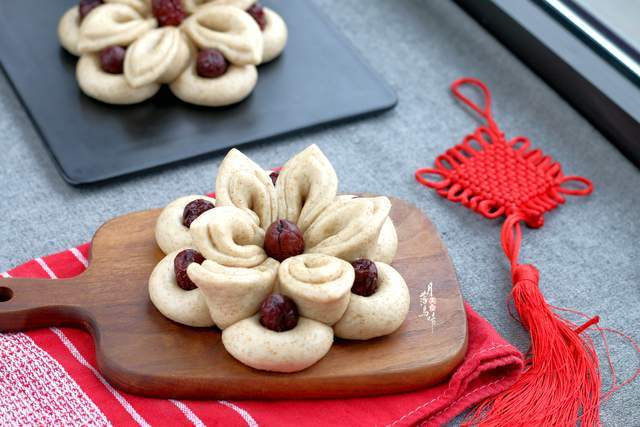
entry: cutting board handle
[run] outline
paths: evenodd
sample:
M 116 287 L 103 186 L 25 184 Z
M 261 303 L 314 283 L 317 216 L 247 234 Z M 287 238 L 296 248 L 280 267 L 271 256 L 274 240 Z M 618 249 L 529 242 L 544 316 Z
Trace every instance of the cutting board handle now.
M 57 280 L 10 278 L 0 280 L 0 332 L 15 332 L 24 330 L 44 327 L 70 325 L 88 327 L 92 317 L 86 303 L 87 295 L 85 282 L 77 277 L 72 279 L 61 279 Z

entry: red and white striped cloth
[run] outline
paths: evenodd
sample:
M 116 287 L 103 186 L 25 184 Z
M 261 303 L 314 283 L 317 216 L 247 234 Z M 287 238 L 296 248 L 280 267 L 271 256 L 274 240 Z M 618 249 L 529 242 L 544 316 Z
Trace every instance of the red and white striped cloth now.
M 81 425 L 91 426 L 120 425 L 196 425 L 252 426 L 265 425 L 290 426 L 333 425 L 376 425 L 401 426 L 418 424 L 427 425 L 441 425 L 484 398 L 499 392 L 514 382 L 521 372 L 523 361 L 521 353 L 504 339 L 481 317 L 467 305 L 469 345 L 466 357 L 447 382 L 434 387 L 414 392 L 380 397 L 338 400 L 290 401 L 182 401 L 145 398 L 121 392 L 111 386 L 97 370 L 93 342 L 87 332 L 68 328 L 49 328 L 17 333 L 0 334 L 0 426 L 40 425 L 44 426 Z M 33 260 L 0 275 L 6 277 L 68 278 L 79 274 L 88 266 L 89 243 L 60 253 Z

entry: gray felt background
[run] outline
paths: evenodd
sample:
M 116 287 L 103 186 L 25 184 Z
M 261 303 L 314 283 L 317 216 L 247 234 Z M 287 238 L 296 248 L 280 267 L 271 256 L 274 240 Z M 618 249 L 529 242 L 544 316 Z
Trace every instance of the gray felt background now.
M 503 334 L 525 351 L 528 336 L 507 314 L 504 301 L 510 285 L 507 263 L 499 245 L 500 221 L 491 222 L 445 200 L 415 182 L 412 174 L 418 167 L 431 165 L 435 156 L 478 125 L 449 95 L 448 86 L 457 76 L 474 75 L 488 83 L 493 93 L 495 118 L 508 135 L 525 134 L 537 145 L 562 162 L 566 174 L 585 175 L 593 180 L 597 191 L 589 198 L 573 198 L 564 206 L 546 217 L 544 229 L 524 232 L 523 260 L 535 262 L 542 274 L 541 288 L 551 303 L 601 315 L 603 325 L 621 329 L 640 341 L 640 231 L 638 212 L 640 205 L 640 173 L 613 146 L 551 89 L 450 1 L 388 0 L 314 0 L 396 90 L 401 100 L 395 110 L 374 118 L 323 129 L 244 149 L 245 153 L 265 167 L 276 166 L 311 143 L 318 144 L 338 170 L 341 191 L 387 194 L 401 197 L 421 207 L 439 228 L 456 266 L 466 299 Z M 223 153 L 163 170 L 85 188 L 72 188 L 60 179 L 46 150 L 5 78 L 0 79 L 0 272 L 40 255 L 55 252 L 85 242 L 104 221 L 129 211 L 160 207 L 180 195 L 212 191 L 217 169 Z M 640 425 L 640 379 L 602 405 L 603 425 Z M 627 377 L 640 363 L 635 354 L 617 339 L 611 339 L 611 349 L 620 374 Z

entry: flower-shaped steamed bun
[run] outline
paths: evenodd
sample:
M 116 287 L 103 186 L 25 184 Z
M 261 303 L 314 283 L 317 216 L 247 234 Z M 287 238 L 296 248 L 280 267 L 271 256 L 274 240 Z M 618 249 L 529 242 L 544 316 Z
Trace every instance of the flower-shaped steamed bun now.
M 186 219 L 188 225 L 192 219 L 189 216 L 189 209 L 185 212 L 188 205 L 196 210 L 190 214 L 193 216 L 203 209 L 215 206 L 216 200 L 210 197 L 201 195 L 189 195 L 177 199 L 167 205 L 160 214 L 156 223 L 155 234 L 156 241 L 161 250 L 166 254 L 181 248 L 193 247 L 192 238 L 188 226 L 184 224 Z M 195 201 L 201 200 L 205 203 Z
M 266 260 L 267 256 L 263 248 L 264 238 L 264 231 L 258 225 L 258 219 L 252 212 L 229 206 L 222 206 L 205 212 L 192 222 L 190 229 L 193 244 L 206 259 L 214 261 L 219 264 L 230 267 L 242 267 L 249 268 L 257 266 Z
M 99 0 L 74 5 L 59 19 L 58 38 L 67 51 L 80 58 L 76 72 L 80 88 L 89 96 L 109 104 L 132 104 L 142 102 L 155 94 L 162 84 L 169 84 L 170 90 L 183 101 L 203 106 L 222 106 L 237 103 L 250 95 L 257 82 L 258 74 L 256 66 L 274 58 L 281 53 L 287 40 L 286 24 L 278 14 L 250 0 L 153 0 L 153 8 L 150 0 Z
M 351 295 L 350 291 L 354 281 L 354 269 L 348 262 L 334 257 L 321 254 L 304 254 L 289 258 L 281 263 L 278 273 L 278 290 L 283 294 L 293 299 L 297 305 L 300 315 L 330 325 L 336 323 L 343 315 L 347 307 Z
M 149 279 L 149 292 L 150 298 L 155 307 L 166 317 L 176 322 L 190 326 L 197 327 L 209 327 L 214 326 L 205 298 L 199 289 L 186 290 L 178 286 L 174 264 L 175 258 L 182 250 L 177 250 L 166 255 L 154 269 Z
M 377 290 L 371 296 L 363 296 L 352 293 L 347 309 L 341 319 L 333 325 L 336 336 L 347 339 L 363 340 L 391 334 L 401 326 L 404 321 L 409 310 L 410 296 L 408 288 L 403 278 L 393 267 L 381 262 L 376 262 L 377 274 Z
M 271 258 L 267 258 L 263 263 L 251 268 L 235 267 L 227 267 L 210 260 L 205 260 L 201 265 L 194 263 L 189 266 L 188 271 L 189 278 L 198 286 L 207 301 L 211 317 L 219 328 L 223 330 L 229 326 L 245 318 L 252 316 L 257 312 L 262 301 L 272 292 L 276 279 L 279 262 Z

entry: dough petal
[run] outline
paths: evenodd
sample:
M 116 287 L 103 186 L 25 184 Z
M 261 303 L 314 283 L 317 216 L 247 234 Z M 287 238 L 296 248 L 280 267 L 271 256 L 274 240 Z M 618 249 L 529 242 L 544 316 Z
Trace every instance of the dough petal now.
M 213 4 L 209 3 L 197 8 L 193 14 L 183 22 L 182 28 L 199 48 L 214 48 L 220 50 L 228 61 L 236 65 L 259 65 L 262 59 L 263 41 L 259 26 L 249 14 L 233 6 Z
M 384 263 L 376 262 L 379 283 L 377 291 L 372 295 L 367 297 L 352 294 L 346 311 L 343 317 L 333 326 L 336 336 L 347 339 L 365 340 L 390 334 L 399 328 L 404 321 L 409 310 L 410 302 L 410 296 L 408 288 L 402 276 L 390 266 Z
M 129 5 L 113 3 L 111 4 L 104 4 L 95 8 L 84 18 L 80 27 L 80 36 L 78 44 L 78 48 L 81 53 L 96 52 L 110 46 L 118 45 L 126 47 L 148 31 L 157 26 L 157 23 L 154 18 L 145 18 L 135 9 Z
M 161 86 L 154 83 L 137 88 L 130 86 L 123 74 L 111 74 L 103 71 L 100 65 L 100 59 L 98 54 L 83 54 L 78 61 L 76 68 L 76 74 L 79 86 L 84 93 L 93 98 L 106 103 L 123 105 L 139 103 L 148 99 L 155 95 Z
M 288 37 L 288 31 L 285 21 L 277 13 L 270 9 L 265 7 L 264 10 L 266 21 L 266 25 L 262 33 L 263 35 L 263 54 L 262 63 L 266 63 L 274 59 L 280 55 L 284 49 L 286 45 Z
M 123 4 L 131 7 L 144 16 L 151 14 L 151 0 L 102 0 L 106 3 Z
M 398 239 L 395 227 L 390 217 L 387 217 L 381 229 L 376 245 L 368 252 L 366 257 L 374 261 L 378 261 L 391 264 L 397 252 L 398 244 Z
M 271 258 L 267 258 L 261 265 L 251 268 L 226 267 L 208 259 L 201 265 L 192 262 L 187 271 L 189 276 L 202 292 L 206 299 L 211 317 L 219 328 L 223 330 L 229 326 L 241 320 L 257 313 L 263 300 L 272 293 L 276 278 L 279 262 Z
M 197 75 L 195 57 L 191 63 L 170 86 L 171 91 L 180 99 L 188 103 L 204 106 L 217 107 L 231 105 L 241 101 L 251 94 L 257 82 L 258 75 L 256 67 L 252 65 L 246 65 L 242 66 L 230 65 L 225 74 L 216 78 L 204 78 Z
M 187 291 L 178 286 L 176 280 L 174 266 L 174 260 L 176 256 L 182 249 L 180 249 L 165 256 L 154 269 L 149 278 L 149 295 L 152 302 L 157 309 L 166 317 L 174 321 L 188 326 L 197 327 L 210 327 L 215 325 L 210 316 L 208 306 L 202 293 L 199 289 L 195 289 Z
M 200 7 L 206 4 L 223 5 L 233 6 L 241 9 L 246 10 L 250 8 L 257 0 L 183 0 L 183 3 L 187 12 L 190 13 L 194 13 L 198 7 Z
M 124 65 L 124 73 L 130 85 L 137 88 L 152 83 L 169 83 L 176 79 L 185 69 L 189 65 L 191 58 L 191 49 L 188 41 L 180 29 L 172 26 L 168 26 L 148 31 L 128 47 Z
M 303 317 L 299 318 L 297 326 L 289 331 L 281 332 L 275 332 L 263 327 L 259 321 L 258 315 L 239 321 L 222 332 L 222 342 L 228 352 L 241 362 L 256 369 L 279 372 L 295 372 L 305 369 L 314 364 L 324 357 L 330 349 L 333 342 L 333 332 L 330 326 Z
M 204 199 L 216 205 L 216 199 L 202 195 L 189 195 L 177 199 L 168 204 L 159 215 L 156 223 L 155 234 L 156 242 L 162 251 L 167 254 L 181 248 L 194 248 L 193 243 L 189 229 L 183 225 L 183 215 L 185 206 L 191 202 L 198 199 Z
M 78 43 L 80 36 L 80 17 L 78 7 L 74 6 L 65 13 L 59 21 L 58 30 L 58 37 L 61 44 L 69 53 L 75 56 L 79 56 L 80 54 L 78 47 Z
M 366 198 L 338 198 L 331 204 L 322 213 L 304 233 L 306 252 L 311 253 L 321 253 L 341 258 L 348 261 L 352 261 L 359 258 L 367 257 L 375 248 L 383 225 L 389 214 L 391 203 L 387 197 L 380 197 Z
M 353 284 L 355 275 L 353 267 L 349 263 L 337 258 L 320 254 L 304 254 L 289 258 L 281 263 L 278 273 L 278 291 L 294 300 L 297 305 L 300 315 L 330 325 L 336 323 L 343 315 L 348 305 L 351 294 L 350 290 Z
M 256 216 L 238 208 L 229 206 L 222 206 L 205 212 L 192 222 L 190 231 L 195 247 L 205 258 L 228 267 L 242 267 L 249 268 L 257 266 L 266 260 L 267 256 L 263 248 L 264 238 L 264 231 L 258 225 L 258 221 Z
M 387 264 L 391 264 L 397 252 L 398 242 L 397 234 L 394 223 L 390 217 L 387 217 L 381 229 L 376 245 L 368 250 L 365 258 L 375 261 L 383 262 Z M 335 200 L 350 200 L 358 197 L 354 195 L 338 195 Z
M 220 206 L 232 206 L 253 211 L 259 218 L 261 227 L 266 230 L 277 218 L 278 210 L 275 188 L 267 172 L 234 147 L 226 156 L 220 166 L 216 180 L 216 195 Z
M 280 173 L 276 185 L 276 193 L 278 200 L 278 218 L 288 220 L 297 224 L 303 233 L 326 207 L 333 201 L 336 196 L 338 181 L 336 173 L 329 161 L 314 143 L 303 151 L 287 161 Z

